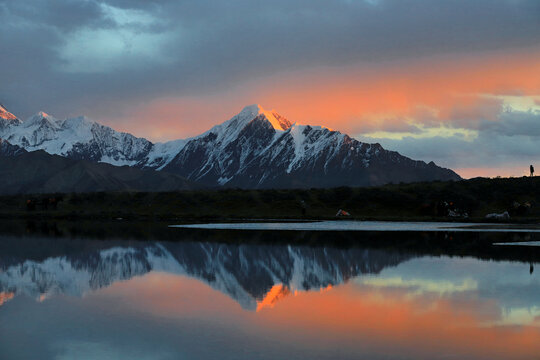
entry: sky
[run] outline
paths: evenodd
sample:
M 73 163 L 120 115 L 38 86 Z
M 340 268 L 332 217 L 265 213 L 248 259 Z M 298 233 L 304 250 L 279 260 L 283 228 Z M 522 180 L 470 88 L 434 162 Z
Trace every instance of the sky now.
M 540 164 L 540 0 L 316 0 L 228 1 L 206 0 L 191 1 L 155 0 L 0 0 L 0 47 L 0 103 L 23 119 L 41 110 L 60 118 L 84 115 L 111 127 L 156 141 L 163 141 L 194 136 L 231 117 L 247 105 L 257 103 L 267 109 L 274 109 L 293 122 L 326 126 L 346 133 L 362 141 L 377 142 L 404 155 L 454 169 L 462 176 L 521 176 L 527 174 L 529 164 Z

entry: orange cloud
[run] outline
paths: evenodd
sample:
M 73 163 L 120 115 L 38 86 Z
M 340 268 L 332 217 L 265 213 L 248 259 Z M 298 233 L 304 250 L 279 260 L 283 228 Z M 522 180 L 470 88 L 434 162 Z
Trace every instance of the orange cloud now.
M 440 121 L 460 125 L 469 120 L 482 119 L 493 119 L 500 110 L 500 100 L 481 97 L 482 94 L 531 96 L 540 94 L 540 82 L 535 74 L 540 73 L 540 51 L 534 50 L 512 54 L 493 53 L 473 56 L 426 58 L 414 61 L 373 64 L 362 63 L 339 68 L 319 68 L 289 73 L 281 73 L 269 78 L 261 78 L 232 87 L 228 92 L 200 96 L 156 99 L 127 109 L 124 116 L 116 119 L 100 119 L 116 127 L 158 140 L 166 140 L 196 135 L 231 117 L 245 105 L 258 102 L 264 107 L 272 107 L 292 121 L 303 123 L 320 124 L 349 133 L 402 128 L 409 119 L 431 123 Z

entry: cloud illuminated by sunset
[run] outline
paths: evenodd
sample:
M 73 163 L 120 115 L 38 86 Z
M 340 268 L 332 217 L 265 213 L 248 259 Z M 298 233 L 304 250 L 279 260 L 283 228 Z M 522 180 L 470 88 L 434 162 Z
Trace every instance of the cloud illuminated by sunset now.
M 521 99 L 540 99 L 540 81 L 530 74 L 540 73 L 540 51 L 510 56 L 496 54 L 474 57 L 425 59 L 415 62 L 372 64 L 361 64 L 344 68 L 318 68 L 273 76 L 246 83 L 227 92 L 195 97 L 164 98 L 142 103 L 126 110 L 125 117 L 118 120 L 130 125 L 123 125 L 140 134 L 153 132 L 155 139 L 167 140 L 195 135 L 222 121 L 231 117 L 245 105 L 263 99 L 262 106 L 275 109 L 292 121 L 306 124 L 323 125 L 353 134 L 364 134 L 378 131 L 399 132 L 408 132 L 413 124 L 458 128 L 475 129 L 481 120 L 495 120 L 505 104 L 504 97 L 507 96 L 517 102 Z M 164 124 L 157 129 L 151 125 L 156 122 Z M 144 120 L 150 116 L 154 118 L 152 124 Z

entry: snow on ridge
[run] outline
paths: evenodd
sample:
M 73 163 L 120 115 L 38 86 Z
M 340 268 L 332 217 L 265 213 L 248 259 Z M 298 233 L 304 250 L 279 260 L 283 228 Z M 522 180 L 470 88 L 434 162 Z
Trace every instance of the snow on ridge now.
M 262 115 L 271 125 L 276 131 L 284 132 L 292 125 L 289 121 L 274 110 L 270 111 L 266 110 L 256 103 L 245 107 L 241 110 L 242 111 L 230 119 L 220 124 L 216 125 L 206 132 L 200 135 L 199 137 L 211 133 L 217 134 L 219 139 L 227 132 L 227 138 L 235 138 L 249 122 Z
M 295 164 L 303 157 L 305 152 L 305 148 L 304 143 L 306 138 L 304 132 L 306 126 L 296 125 L 296 124 L 290 129 L 289 133 L 292 137 L 294 146 L 294 158 L 290 162 L 286 172 L 289 173 L 291 172 Z
M 179 139 L 161 143 L 155 143 L 149 153 L 147 157 L 146 166 L 152 167 L 157 166 L 155 170 L 161 170 L 183 149 L 190 139 Z
M 31 116 L 22 122 L 23 127 L 29 127 L 39 125 L 42 123 L 45 123 L 55 128 L 59 127 L 61 123 L 61 121 L 46 113 L 42 111 L 39 112 Z
M 137 165 L 139 160 L 153 147 L 152 143 L 143 138 L 138 138 L 128 133 L 119 132 L 107 126 L 98 123 L 83 116 L 59 120 L 44 112 L 39 112 L 23 122 L 17 123 L 12 122 L 0 128 L 0 137 L 7 139 L 12 144 L 21 146 L 28 150 L 44 150 L 49 153 L 63 156 L 88 159 L 100 162 L 105 162 L 115 165 Z
M 333 149 L 331 153 L 333 157 L 338 150 L 344 139 L 344 135 L 338 131 L 334 131 L 329 128 L 322 126 L 302 125 L 296 123 L 290 127 L 289 132 L 293 140 L 294 148 L 294 156 L 290 162 L 286 172 L 289 173 L 297 166 L 301 165 L 303 161 L 312 157 L 319 156 L 324 149 L 329 147 Z M 332 133 L 332 136 L 325 139 L 321 135 L 313 141 L 310 141 L 309 136 L 315 132 L 328 132 Z M 337 137 L 337 143 L 333 143 Z
M 97 162 L 102 163 L 104 163 L 109 164 L 115 166 L 136 166 L 138 162 L 139 161 L 133 160 L 127 160 L 122 158 L 106 155 L 105 155 L 101 157 L 101 159 Z
M 244 107 L 241 112 L 234 116 L 230 119 L 220 124 L 214 126 L 209 130 L 189 140 L 200 139 L 210 136 L 216 137 L 212 142 L 213 149 L 208 149 L 208 158 L 203 167 L 204 172 L 200 172 L 198 176 L 203 176 L 213 168 L 213 161 L 218 161 L 220 169 L 225 169 L 223 154 L 224 149 L 232 142 L 236 140 L 247 125 L 261 115 L 267 120 L 277 133 L 283 133 L 286 120 L 274 111 L 274 113 L 264 110 L 259 104 L 255 104 Z M 224 184 L 230 180 L 226 176 L 222 176 L 219 183 Z M 241 168 L 244 163 L 241 161 Z M 247 156 L 244 152 L 242 156 Z M 182 148 L 177 151 L 180 152 Z

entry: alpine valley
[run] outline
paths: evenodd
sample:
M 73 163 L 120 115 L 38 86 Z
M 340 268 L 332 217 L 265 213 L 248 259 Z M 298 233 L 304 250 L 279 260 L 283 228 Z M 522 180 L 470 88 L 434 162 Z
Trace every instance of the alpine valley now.
M 371 186 L 389 183 L 443 180 L 460 180 L 459 175 L 449 169 L 441 168 L 432 162 L 416 161 L 392 151 L 385 150 L 381 145 L 360 142 L 340 132 L 323 127 L 293 123 L 276 112 L 264 110 L 260 105 L 250 105 L 232 118 L 195 137 L 162 143 L 156 143 L 111 128 L 82 117 L 59 120 L 43 112 L 38 113 L 23 121 L 0 105 L 0 137 L 4 142 L 4 151 L 0 156 L 16 156 L 22 152 L 18 148 L 31 152 L 38 150 L 79 161 L 106 163 L 118 166 L 125 166 L 174 174 L 204 186 L 215 187 L 221 186 L 247 188 L 299 188 L 353 186 Z

